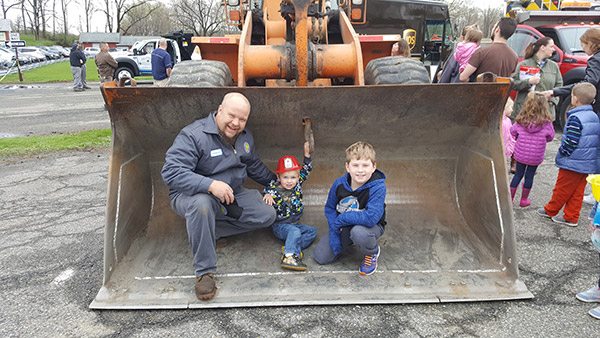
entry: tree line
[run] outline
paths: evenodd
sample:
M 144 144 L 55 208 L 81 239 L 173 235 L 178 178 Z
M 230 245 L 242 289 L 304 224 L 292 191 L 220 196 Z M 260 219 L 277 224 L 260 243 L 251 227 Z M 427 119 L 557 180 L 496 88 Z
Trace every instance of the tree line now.
M 70 31 L 88 32 L 97 31 L 92 25 L 92 17 L 100 15 L 105 23 L 103 32 L 118 33 L 125 35 L 161 35 L 172 30 L 182 29 L 187 32 L 191 32 L 199 36 L 210 36 L 233 32 L 232 28 L 227 26 L 224 21 L 223 5 L 221 0 L 171 0 L 168 4 L 155 0 L 0 0 L 3 18 L 7 18 L 8 11 L 20 11 L 17 19 L 13 21 L 13 30 L 34 35 L 36 39 L 43 39 L 60 34 L 68 35 Z
M 181 29 L 199 36 L 209 36 L 235 33 L 239 31 L 236 27 L 227 26 L 224 21 L 224 8 L 221 0 L 171 0 L 166 4 L 157 0 L 0 0 L 3 17 L 7 19 L 8 10 L 20 12 L 13 24 L 13 30 L 33 34 L 37 40 L 60 34 L 68 35 L 69 31 L 92 32 L 92 17 L 99 14 L 104 17 L 105 24 L 104 32 L 117 33 L 124 35 L 161 35 L 169 31 Z M 450 16 L 457 34 L 466 26 L 477 22 L 484 35 L 488 37 L 494 24 L 503 14 L 502 8 L 474 9 L 470 0 L 435 0 L 449 3 Z

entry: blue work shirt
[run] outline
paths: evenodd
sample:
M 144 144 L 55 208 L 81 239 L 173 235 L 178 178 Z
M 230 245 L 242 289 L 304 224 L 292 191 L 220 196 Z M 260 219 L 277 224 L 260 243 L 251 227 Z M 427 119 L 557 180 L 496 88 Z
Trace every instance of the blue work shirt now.
M 163 80 L 168 77 L 166 71 L 168 68 L 172 68 L 171 58 L 167 51 L 161 48 L 157 48 L 152 52 L 151 59 L 152 73 L 154 80 Z

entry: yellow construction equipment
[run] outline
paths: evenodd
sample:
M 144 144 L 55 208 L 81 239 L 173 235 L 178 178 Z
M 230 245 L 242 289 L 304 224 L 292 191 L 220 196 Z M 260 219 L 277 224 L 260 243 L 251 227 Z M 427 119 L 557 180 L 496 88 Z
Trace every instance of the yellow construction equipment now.
M 195 38 L 205 60 L 180 62 L 173 71 L 171 87 L 119 87 L 111 83 L 101 88 L 111 117 L 112 132 L 104 258 L 104 283 L 90 307 L 101 309 L 192 308 L 332 304 L 356 304 L 471 301 L 532 298 L 531 294 L 519 279 L 511 200 L 500 130 L 502 112 L 511 85 L 507 83 L 428 84 L 428 74 L 418 59 L 387 57 L 394 39 L 388 36 L 358 37 L 345 11 L 358 18 L 357 9 L 347 6 L 325 16 L 325 3 L 306 0 L 264 0 L 260 11 L 251 11 L 249 3 L 238 4 L 236 15 L 226 6 L 228 16 L 244 20 L 241 35 L 210 42 L 209 38 Z M 217 295 L 209 301 L 200 301 L 194 296 L 192 259 L 184 221 L 171 210 L 167 188 L 160 176 L 166 152 L 181 128 L 215 110 L 226 93 L 233 91 L 243 93 L 253 105 L 247 127 L 252 131 L 260 158 L 273 170 L 279 157 L 288 154 L 301 155 L 305 136 L 301 122 L 309 117 L 314 135 L 313 173 L 303 186 L 305 203 L 303 223 L 318 227 L 318 240 L 328 229 L 323 209 L 331 183 L 344 173 L 345 147 L 359 140 L 371 143 L 377 152 L 377 167 L 387 174 L 386 231 L 380 240 L 381 252 L 376 273 L 367 277 L 359 275 L 360 252 L 350 250 L 333 265 L 320 266 L 312 261 L 312 246 L 303 253 L 308 272 L 284 272 L 279 265 L 281 243 L 266 229 L 228 238 L 228 246 L 218 249 Z M 247 181 L 246 186 L 261 189 L 255 182 Z

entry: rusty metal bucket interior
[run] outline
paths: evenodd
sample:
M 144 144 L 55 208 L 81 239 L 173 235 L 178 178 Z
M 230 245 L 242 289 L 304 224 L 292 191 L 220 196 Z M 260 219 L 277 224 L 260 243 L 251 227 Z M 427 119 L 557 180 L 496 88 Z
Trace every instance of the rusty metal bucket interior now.
M 509 84 L 474 83 L 457 85 L 399 85 L 356 87 L 258 88 L 104 88 L 103 93 L 110 113 L 113 135 L 109 172 L 104 261 L 104 284 L 90 307 L 101 309 L 191 308 L 337 304 L 359 304 L 472 301 L 532 298 L 531 294 L 519 279 L 512 209 L 500 129 L 501 114 L 509 89 Z M 167 189 L 160 176 L 166 152 L 181 128 L 216 109 L 225 93 L 234 90 L 244 93 L 253 105 L 248 125 L 254 136 L 257 150 L 265 163 L 273 170 L 280 156 L 291 154 L 301 158 L 303 139 L 302 119 L 311 118 L 315 139 L 314 170 L 304 185 L 305 207 L 303 223 L 317 226 L 319 234 L 314 244 L 304 251 L 308 272 L 294 272 L 280 268 L 281 242 L 274 237 L 270 228 L 228 238 L 228 246 L 218 249 L 217 294 L 211 301 L 200 301 L 195 298 L 192 259 L 184 221 L 171 210 Z M 377 167 L 387 175 L 387 224 L 385 234 L 380 238 L 381 252 L 376 273 L 366 278 L 357 272 L 363 257 L 356 247 L 349 248 L 334 264 L 321 266 L 312 259 L 315 244 L 327 230 L 324 207 L 329 187 L 336 178 L 344 174 L 345 147 L 358 140 L 370 142 L 377 152 Z M 249 187 L 260 188 L 255 182 L 246 182 Z

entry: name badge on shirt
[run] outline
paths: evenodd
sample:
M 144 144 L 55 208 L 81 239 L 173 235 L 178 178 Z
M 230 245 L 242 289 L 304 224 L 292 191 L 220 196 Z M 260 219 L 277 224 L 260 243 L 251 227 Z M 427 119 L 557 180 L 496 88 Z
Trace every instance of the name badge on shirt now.
M 223 154 L 222 149 L 213 149 L 215 150 L 211 150 L 210 155 L 211 157 L 215 157 L 220 156 Z

